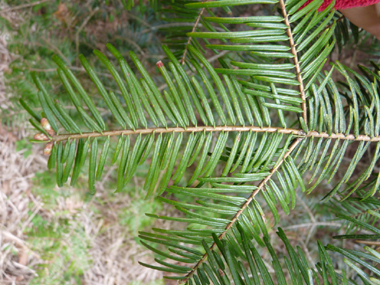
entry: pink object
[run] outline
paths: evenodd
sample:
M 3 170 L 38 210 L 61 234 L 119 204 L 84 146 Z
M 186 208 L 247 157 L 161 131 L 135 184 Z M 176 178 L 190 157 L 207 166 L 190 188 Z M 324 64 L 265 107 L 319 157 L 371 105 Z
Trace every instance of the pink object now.
M 350 8 L 367 6 L 375 4 L 380 2 L 380 0 L 336 0 L 335 5 L 336 6 L 334 6 L 336 10 L 346 9 Z M 323 11 L 330 3 L 331 5 L 332 0 L 325 0 L 323 4 L 319 7 L 318 11 Z M 302 6 L 302 8 L 304 7 L 313 1 L 314 0 L 309 0 Z

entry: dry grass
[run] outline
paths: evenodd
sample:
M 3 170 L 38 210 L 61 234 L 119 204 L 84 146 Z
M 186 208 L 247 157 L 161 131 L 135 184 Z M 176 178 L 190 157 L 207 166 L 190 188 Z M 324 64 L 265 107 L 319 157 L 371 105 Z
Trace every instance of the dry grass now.
M 29 136 L 25 126 L 19 126 L 18 130 L 9 131 L 3 123 L 0 127 L 0 224 L 0 280 L 1 284 L 27 284 L 33 277 L 37 276 L 36 272 L 32 269 L 34 265 L 42 261 L 39 255 L 30 248 L 26 241 L 27 237 L 24 235 L 24 231 L 35 214 L 40 211 L 43 205 L 39 198 L 35 196 L 31 193 L 31 179 L 36 171 L 42 171 L 46 170 L 46 158 L 40 155 L 39 147 L 33 146 L 32 154 L 25 158 L 24 153 L 27 150 L 16 151 L 16 140 Z M 1 35 L 0 40 L 0 102 L 2 109 L 7 109 L 12 107 L 9 98 L 11 95 L 6 92 L 4 77 L 4 73 L 8 70 L 11 59 L 6 46 L 6 35 Z M 29 211 L 31 209 L 32 216 Z
M 23 151 L 17 152 L 15 144 L 16 140 L 26 135 L 25 131 L 20 131 L 16 134 L 9 132 L 5 126 L 1 125 L 0 128 L 0 233 L 0 280 L 1 284 L 26 284 L 30 279 L 36 275 L 35 271 L 29 267 L 38 258 L 38 254 L 34 253 L 29 247 L 25 241 L 25 237 L 23 231 L 30 221 L 28 210 L 32 204 L 34 209 L 38 209 L 41 205 L 40 201 L 30 193 L 30 180 L 34 173 L 45 168 L 46 159 L 38 155 L 31 155 L 26 159 L 24 158 Z M 0 103 L 4 109 L 7 105 L 10 99 L 6 96 L 3 72 L 7 70 L 11 59 L 6 47 L 6 43 L 5 36 L 0 36 Z
M 44 263 L 55 262 L 55 260 L 44 260 L 27 242 L 28 238 L 23 231 L 29 226 L 33 216 L 38 214 L 53 222 L 57 220 L 55 211 L 66 212 L 70 219 L 70 234 L 79 228 L 83 228 L 85 233 L 84 239 L 89 246 L 88 254 L 83 261 L 89 263 L 89 267 L 84 271 L 83 278 L 84 284 L 126 284 L 132 281 L 141 281 L 146 282 L 162 278 L 161 273 L 141 267 L 136 261 L 139 260 L 151 263 L 153 262 L 149 252 L 136 244 L 133 235 L 128 234 L 128 230 L 118 222 L 117 208 L 126 208 L 130 203 L 130 197 L 126 195 L 110 198 L 106 191 L 100 191 L 96 198 L 107 202 L 107 208 L 92 201 L 86 205 L 78 196 L 74 195 L 67 198 L 57 197 L 57 208 L 53 210 L 45 208 L 39 197 L 34 195 L 31 190 L 31 179 L 37 171 L 46 171 L 46 158 L 40 156 L 40 147 L 34 147 L 32 155 L 25 159 L 22 151 L 16 152 L 15 147 L 15 136 L 2 128 L 0 139 L 0 220 L 1 224 L 0 237 L 0 266 L 1 274 L 0 284 L 27 284 L 36 274 L 33 268 L 39 264 Z M 68 244 L 62 243 L 69 247 L 74 245 Z M 77 189 L 69 189 L 74 193 Z M 70 241 L 69 236 L 66 241 Z
M 83 231 L 83 243 L 88 249 L 80 262 L 87 264 L 81 277 L 83 284 L 115 284 L 144 283 L 163 278 L 161 273 L 143 267 L 138 264 L 137 260 L 153 264 L 152 254 L 138 244 L 134 238 L 136 235 L 118 221 L 120 214 L 131 205 L 131 195 L 115 194 L 106 190 L 102 183 L 97 185 L 99 190 L 94 198 L 88 203 L 84 202 L 82 195 L 77 195 L 82 191 L 67 186 L 62 191 L 69 191 L 68 195 L 56 197 L 56 207 L 52 209 L 49 205 L 45 205 L 42 198 L 32 190 L 45 185 L 35 185 L 33 179 L 36 173 L 46 171 L 47 158 L 43 156 L 41 147 L 37 145 L 32 147 L 31 154 L 24 155 L 29 149 L 17 150 L 16 141 L 31 137 L 26 122 L 21 122 L 10 130 L 4 125 L 0 125 L 0 284 L 29 284 L 30 282 L 38 284 L 63 284 L 63 277 L 66 267 L 62 266 L 62 275 L 52 276 L 57 273 L 54 266 L 60 263 L 60 250 L 69 249 L 76 246 L 70 243 L 72 234 L 79 229 Z M 62 216 L 57 217 L 57 212 L 64 213 L 64 218 L 70 220 L 69 226 L 70 230 L 64 237 L 60 248 L 56 257 L 52 259 L 46 257 L 43 247 L 46 242 L 42 238 L 40 246 L 27 242 L 30 238 L 26 233 L 28 228 L 33 230 L 32 219 L 38 215 L 53 224 L 60 226 L 59 221 Z M 8 70 L 11 58 L 6 47 L 6 35 L 0 38 L 0 102 L 2 109 L 14 108 L 9 98 L 11 94 L 6 92 L 3 73 Z M 45 269 L 44 276 L 37 276 L 36 271 L 42 264 Z M 71 279 L 68 284 L 76 284 Z M 73 259 L 78 258 L 73 252 Z

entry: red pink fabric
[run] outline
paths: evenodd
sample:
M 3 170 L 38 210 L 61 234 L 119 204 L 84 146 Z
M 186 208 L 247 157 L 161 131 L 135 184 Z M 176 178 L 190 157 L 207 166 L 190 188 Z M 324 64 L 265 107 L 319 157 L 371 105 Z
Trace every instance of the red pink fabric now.
M 360 7 L 372 5 L 380 2 L 380 0 L 336 0 L 335 5 L 336 6 L 334 6 L 336 10 L 340 10 L 350 8 L 356 7 Z M 325 0 L 323 4 L 319 7 L 318 11 L 322 11 L 334 0 Z M 313 1 L 314 0 L 309 0 L 302 6 L 304 7 Z

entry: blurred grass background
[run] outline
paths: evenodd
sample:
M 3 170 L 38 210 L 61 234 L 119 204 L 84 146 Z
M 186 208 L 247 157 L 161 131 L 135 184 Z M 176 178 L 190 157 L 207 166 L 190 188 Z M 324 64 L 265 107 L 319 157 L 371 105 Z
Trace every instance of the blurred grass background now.
M 85 173 L 81 176 L 77 188 L 66 186 L 59 188 L 55 185 L 55 173 L 47 171 L 46 164 L 47 157 L 42 156 L 42 146 L 31 145 L 28 140 L 32 135 L 27 115 L 16 102 L 20 97 L 33 107 L 38 107 L 36 90 L 30 75 L 31 70 L 37 72 L 47 89 L 65 104 L 66 94 L 58 78 L 51 56 L 56 53 L 68 64 L 100 109 L 104 103 L 78 61 L 78 54 L 83 53 L 94 67 L 107 88 L 120 95 L 117 86 L 91 52 L 96 48 L 106 53 L 105 43 L 112 43 L 125 57 L 131 49 L 137 54 L 150 72 L 157 75 L 155 63 L 164 57 L 159 45 L 165 34 L 158 28 L 167 25 L 148 5 L 137 6 L 130 11 L 125 10 L 120 0 L 112 0 L 107 6 L 105 1 L 4 1 L 0 1 L 0 141 L 0 284 L 166 284 L 159 272 L 139 266 L 137 260 L 152 264 L 154 257 L 153 253 L 142 247 L 137 238 L 138 231 L 156 227 L 176 229 L 177 224 L 155 221 L 145 216 L 146 212 L 164 213 L 168 215 L 178 215 L 172 209 L 155 200 L 143 201 L 142 181 L 147 171 L 147 163 L 141 166 L 132 182 L 121 193 L 113 193 L 116 187 L 115 166 L 108 162 L 103 179 L 96 184 L 96 196 L 88 195 Z M 314 259 L 316 250 L 314 241 L 318 238 L 327 243 L 341 225 L 326 214 L 326 205 L 319 203 L 319 199 L 328 191 L 328 184 L 306 198 L 301 192 L 296 207 L 288 217 L 281 211 L 281 226 L 287 231 L 288 237 L 304 249 L 310 262 Z M 357 62 L 368 63 L 369 59 L 379 59 L 378 43 L 366 40 L 362 32 L 363 39 L 359 43 L 349 42 L 342 50 L 336 49 L 330 60 L 339 59 L 354 69 Z M 248 15 L 267 13 L 256 6 L 251 11 L 243 11 Z M 112 125 L 110 113 L 104 108 L 103 117 Z M 275 241 L 271 241 L 277 251 L 285 251 Z M 263 257 L 269 257 L 264 251 Z

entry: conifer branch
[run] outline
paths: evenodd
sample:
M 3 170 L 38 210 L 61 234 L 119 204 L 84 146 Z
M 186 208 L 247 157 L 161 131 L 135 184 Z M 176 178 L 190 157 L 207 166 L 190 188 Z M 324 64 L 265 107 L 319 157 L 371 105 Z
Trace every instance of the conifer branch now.
M 185 129 L 181 127 L 163 128 L 151 128 L 131 130 L 130 129 L 105 131 L 101 133 L 99 132 L 91 132 L 71 134 L 53 135 L 51 141 L 55 142 L 64 141 L 69 139 L 73 139 L 102 137 L 126 135 L 146 134 L 157 133 L 155 134 L 166 133 L 173 133 L 171 132 L 180 133 L 213 132 L 250 132 L 248 131 L 256 132 L 281 133 L 287 135 L 292 134 L 303 138 L 312 137 L 316 138 L 335 139 L 358 141 L 380 142 L 380 136 L 372 137 L 365 135 L 360 135 L 356 137 L 352 134 L 335 133 L 329 134 L 325 132 L 310 131 L 307 135 L 303 130 L 277 127 L 265 127 L 261 128 L 256 126 L 215 126 L 217 127 L 209 126 L 198 126 L 196 127 L 189 127 Z
M 111 136 L 118 141 L 114 150 L 111 146 L 112 163 L 118 163 L 116 190 L 121 192 L 135 175 L 138 167 L 152 157 L 143 187 L 147 199 L 154 197 L 182 212 L 181 216 L 165 216 L 147 212 L 148 217 L 170 221 L 177 221 L 191 226 L 185 230 L 153 229 L 154 233 L 139 232 L 140 243 L 162 257 L 156 261 L 164 267 L 139 262 L 145 267 L 181 275 L 166 278 L 201 284 L 216 283 L 213 273 L 223 282 L 231 277 L 236 284 L 249 278 L 237 256 L 229 251 L 237 244 L 228 237 L 232 232 L 245 249 L 243 254 L 251 257 L 259 266 L 260 276 L 255 277 L 255 283 L 274 284 L 302 278 L 306 281 L 319 278 L 294 250 L 280 227 L 277 233 L 286 246 L 294 268 L 288 267 L 290 277 L 284 275 L 272 246 L 262 209 L 255 196 L 261 192 L 273 214 L 274 226 L 280 222 L 279 205 L 287 215 L 296 205 L 298 184 L 304 193 L 311 193 L 324 179 L 329 184 L 340 167 L 351 142 L 360 141 L 346 173 L 322 200 L 328 200 L 337 195 L 342 197 L 334 206 L 337 217 L 348 222 L 350 226 L 365 229 L 376 234 L 342 235 L 334 238 L 370 239 L 362 243 L 378 245 L 372 240 L 380 235 L 380 230 L 372 225 L 378 218 L 378 205 L 373 197 L 380 188 L 380 178 L 376 164 L 380 156 L 380 107 L 376 78 L 377 64 L 374 71 L 362 67 L 363 77 L 338 62 L 332 64 L 347 80 L 345 87 L 351 90 L 350 100 L 340 94 L 340 88 L 331 77 L 332 71 L 325 75 L 322 83 L 313 85 L 335 44 L 334 31 L 336 21 L 330 25 L 335 13 L 316 14 L 320 1 L 315 1 L 304 11 L 295 1 L 275 0 L 203 0 L 186 3 L 174 4 L 166 10 L 171 14 L 177 13 L 189 23 L 188 28 L 174 29 L 172 23 L 154 27 L 143 22 L 149 29 L 166 28 L 168 43 L 180 49 L 180 58 L 165 45 L 163 49 L 169 59 L 168 69 L 159 61 L 157 65 L 165 83 L 159 87 L 133 51 L 129 52 L 130 58 L 140 74 L 135 74 L 121 53 L 109 43 L 107 47 L 120 66 L 115 66 L 106 55 L 96 50 L 95 54 L 110 73 L 105 77 L 114 79 L 124 100 L 120 101 L 111 89 L 103 84 L 90 63 L 81 55 L 79 59 L 84 68 L 69 67 L 57 56 L 52 57 L 58 66 L 58 75 L 72 103 L 65 106 L 51 96 L 39 78 L 33 74 L 41 107 L 33 109 L 21 98 L 20 103 L 32 117 L 29 121 L 39 133 L 35 134 L 34 141 L 45 143 L 44 154 L 49 155 L 48 170 L 56 169 L 56 180 L 59 188 L 69 181 L 72 186 L 76 184 L 88 158 L 88 187 L 91 194 L 96 192 L 95 181 L 100 181 L 110 155 Z M 376 268 L 362 259 L 362 252 L 350 251 L 331 245 L 325 246 L 319 242 L 317 249 L 325 266 L 318 272 L 334 284 L 339 283 L 326 249 L 345 255 L 344 262 L 368 281 L 373 279 L 350 261 L 356 262 L 373 272 Z M 280 6 L 282 16 L 219 17 L 208 8 L 222 8 L 229 14 L 229 7 L 249 4 L 276 4 Z M 85 70 L 106 104 L 101 108 L 93 101 L 71 69 Z M 274 64 L 248 60 L 241 56 L 242 61 L 220 61 L 221 68 L 214 68 L 211 62 L 229 52 L 248 52 L 262 59 L 274 59 Z M 276 282 L 265 272 L 274 273 L 272 267 L 267 272 L 260 255 L 245 235 L 254 238 L 259 245 L 267 247 L 276 265 Z M 360 168 L 359 161 L 371 145 L 364 142 L 377 142 L 372 161 L 353 183 L 350 179 Z M 287 129 L 285 112 L 303 113 L 299 128 Z M 203 40 L 209 50 L 218 50 L 218 54 L 208 59 L 202 53 L 198 38 Z M 169 199 L 162 196 L 164 192 L 192 196 L 192 200 Z M 287 229 L 320 225 L 340 226 L 336 223 L 316 223 L 312 215 L 312 222 L 288 227 Z M 109 131 L 101 110 L 110 112 L 114 128 Z M 213 250 L 220 249 L 226 260 L 212 260 Z M 271 116 L 278 111 L 280 127 L 271 127 Z M 314 170 L 309 182 L 314 184 L 306 189 L 304 172 Z M 244 25 L 258 29 L 229 29 L 223 25 Z M 234 43 L 251 43 L 247 45 L 214 44 L 215 40 Z M 97 7 L 76 32 L 77 43 L 79 32 L 95 12 Z M 192 54 L 187 68 L 183 68 L 188 51 Z M 194 172 L 183 188 L 186 171 Z M 74 107 L 81 118 L 65 110 Z M 226 164 L 220 176 L 217 168 L 219 164 Z M 307 105 L 305 93 L 312 89 Z M 364 248 L 370 254 L 377 254 L 372 248 Z M 354 193 L 360 197 L 344 201 Z M 226 276 L 224 269 L 229 268 L 232 276 Z M 201 243 L 205 251 L 193 247 Z M 163 258 L 171 259 L 175 264 L 166 263 Z M 364 88 L 357 88 L 356 84 L 361 82 Z M 252 76 L 252 80 L 244 80 L 247 75 Z M 350 203 L 341 207 L 337 203 Z M 223 28 L 213 28 L 214 23 Z M 202 225 L 198 230 L 193 224 Z M 210 17 L 203 15 L 206 9 Z M 296 92 L 291 86 L 299 86 Z M 230 148 L 231 137 L 235 140 Z
M 306 125 L 307 125 L 307 114 L 306 99 L 303 81 L 301 71 L 300 65 L 298 59 L 297 51 L 295 47 L 296 46 L 293 37 L 293 33 L 292 33 L 289 21 L 287 12 L 285 6 L 284 0 L 279 0 L 279 2 L 286 26 L 287 26 L 287 30 L 286 31 L 289 38 L 289 43 L 291 48 L 291 52 L 293 55 L 293 59 L 295 67 L 296 72 L 297 80 L 299 83 L 299 89 L 301 96 L 302 101 L 303 118 Z
M 295 148 L 304 138 L 296 138 L 293 142 L 289 147 L 289 150 L 285 154 L 282 160 L 271 170 L 269 175 L 261 181 L 257 187 L 247 199 L 245 203 L 241 206 L 240 210 L 236 213 L 232 220 L 228 224 L 223 232 L 219 235 L 218 239 L 221 240 L 225 236 L 227 232 L 235 223 L 243 212 L 248 206 L 257 194 L 263 189 L 265 185 L 272 176 L 282 164 Z M 192 277 L 192 276 L 200 265 L 204 262 L 207 256 L 206 252 L 198 262 L 186 276 L 182 283 L 186 283 L 187 280 Z M 214 241 L 210 248 L 211 251 L 215 248 L 216 244 Z

